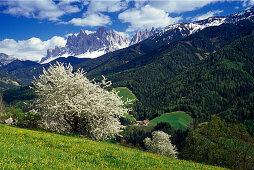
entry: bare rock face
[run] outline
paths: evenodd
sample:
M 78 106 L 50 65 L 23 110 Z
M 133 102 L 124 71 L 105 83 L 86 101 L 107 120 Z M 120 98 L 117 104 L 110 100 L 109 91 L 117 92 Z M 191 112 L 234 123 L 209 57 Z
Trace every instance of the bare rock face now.
M 6 65 L 10 63 L 15 60 L 16 60 L 16 58 L 6 55 L 8 54 L 0 53 L 0 67 L 4 65 Z
M 154 35 L 159 32 L 159 30 L 154 28 L 155 27 L 153 27 L 150 32 L 146 29 L 146 30 L 142 32 L 143 31 L 140 31 L 136 32 L 136 33 L 133 37 L 130 42 L 130 45 L 133 45 L 142 41 Z
M 97 51 L 98 55 L 102 55 L 108 52 L 110 52 L 123 48 L 128 47 L 129 43 L 129 39 L 126 37 L 124 37 L 116 31 L 112 30 L 107 31 L 105 27 L 100 27 L 95 33 L 87 34 L 82 28 L 80 31 L 77 35 L 73 34 L 67 38 L 67 42 L 65 47 L 55 47 L 55 49 L 49 49 L 47 52 L 47 56 L 43 58 L 42 57 L 41 63 L 45 62 L 46 61 L 51 58 L 55 59 L 56 58 L 66 55 L 66 57 L 69 56 L 78 56 L 84 54 L 88 54 L 87 57 L 90 58 L 98 57 L 97 54 L 89 56 L 89 54 L 96 53 Z

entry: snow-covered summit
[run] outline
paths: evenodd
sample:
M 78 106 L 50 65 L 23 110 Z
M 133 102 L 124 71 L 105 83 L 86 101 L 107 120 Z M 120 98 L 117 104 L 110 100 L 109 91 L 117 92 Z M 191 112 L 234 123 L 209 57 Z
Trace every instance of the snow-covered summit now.
M 46 63 L 51 61 L 59 57 L 65 57 L 72 56 L 90 58 L 94 58 L 104 54 L 108 52 L 110 52 L 123 48 L 128 47 L 129 43 L 129 39 L 128 38 L 121 35 L 121 34 L 114 30 L 108 30 L 107 31 L 105 27 L 100 27 L 96 32 L 88 34 L 85 30 L 81 29 L 79 33 L 68 36 L 67 41 L 65 47 L 59 47 L 57 46 L 53 49 L 48 49 L 47 54 L 47 56 L 41 59 L 41 63 Z
M 217 26 L 218 26 L 224 23 L 230 23 L 234 24 L 241 20 L 247 19 L 252 20 L 254 20 L 254 7 L 253 7 L 246 10 L 238 12 L 235 13 L 227 16 L 218 16 L 210 17 L 206 19 L 198 21 L 196 21 L 188 23 L 181 23 L 170 25 L 161 30 L 161 31 L 151 38 L 154 39 L 159 36 L 165 35 L 165 33 L 167 34 L 167 38 L 164 37 L 164 40 L 168 40 L 172 39 L 181 37 L 185 37 L 195 33 L 195 32 L 199 31 L 208 27 Z

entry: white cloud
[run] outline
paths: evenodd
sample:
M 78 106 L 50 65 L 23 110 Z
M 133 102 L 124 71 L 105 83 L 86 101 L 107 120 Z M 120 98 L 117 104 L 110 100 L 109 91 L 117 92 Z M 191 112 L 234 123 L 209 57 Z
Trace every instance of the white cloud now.
M 216 10 L 214 11 L 210 11 L 204 14 L 197 16 L 193 18 L 192 17 L 192 21 L 196 21 L 203 20 L 216 15 L 217 14 L 219 14 L 223 12 L 222 10 Z
M 196 10 L 201 8 L 212 3 L 221 2 L 223 2 L 228 1 L 226 2 L 237 1 L 235 0 L 128 0 L 129 3 L 131 1 L 135 3 L 136 8 L 146 5 L 150 5 L 152 7 L 163 10 L 166 12 L 171 13 L 178 13 Z M 254 4 L 254 0 L 239 0 L 239 2 L 242 2 L 244 6 L 244 4 L 248 5 L 252 5 Z
M 10 0 L 8 1 L 1 2 L 0 5 L 8 8 L 3 11 L 0 11 L 7 14 L 10 14 L 16 16 L 24 16 L 29 18 L 46 19 L 53 21 L 59 20 L 59 16 L 60 17 L 66 14 L 74 13 L 80 11 L 80 10 L 76 5 L 72 5 L 70 4 L 74 2 L 79 0 L 62 0 L 58 3 L 52 0 Z
M 46 41 L 42 41 L 38 38 L 32 37 L 34 38 L 27 39 L 29 40 L 16 41 L 12 39 L 5 39 L 1 41 L 0 42 L 0 52 L 5 53 L 8 55 L 17 57 L 17 58 L 21 59 L 25 59 L 35 61 L 39 61 L 43 56 L 44 58 L 47 52 L 47 49 L 52 48 L 54 48 L 56 46 L 65 46 L 66 42 L 66 40 L 62 37 L 55 36 L 50 39 Z
M 89 2 L 87 13 L 91 13 L 104 12 L 117 12 L 123 9 L 125 9 L 129 6 L 128 5 L 127 3 L 120 0 L 92 0 L 94 1 L 90 1 L 90 4 Z
M 102 26 L 109 25 L 111 24 L 111 20 L 109 16 L 101 14 L 102 13 L 94 13 L 92 14 L 86 15 L 82 18 L 74 18 L 68 22 L 66 23 L 72 24 L 76 26 Z
M 0 0 L 0 7 L 3 6 L 4 7 L 2 12 L 8 14 L 18 16 L 24 16 L 30 18 L 45 19 L 56 22 L 60 24 L 72 24 L 76 26 L 101 26 L 110 25 L 112 22 L 109 13 L 117 13 L 122 12 L 118 15 L 122 22 L 131 23 L 130 27 L 128 29 L 129 31 L 137 29 L 142 29 L 147 25 L 149 28 L 150 26 L 149 22 L 154 21 L 156 27 L 159 26 L 159 27 L 179 21 L 182 18 L 180 17 L 173 18 L 169 16 L 173 13 L 180 15 L 183 12 L 199 9 L 209 4 L 219 2 L 232 1 L 236 0 Z M 70 21 L 64 21 L 62 16 L 82 11 L 84 9 L 83 16 L 77 16 L 74 18 L 68 20 Z M 238 0 L 246 6 L 254 5 L 254 0 Z M 162 15 L 156 17 L 152 14 L 147 15 L 146 11 L 154 12 L 159 15 Z M 144 20 L 139 19 L 135 19 L 135 14 L 138 13 L 138 17 L 140 17 Z M 134 21 L 142 22 L 140 24 L 136 23 L 135 25 Z M 127 18 L 127 16 L 134 17 L 132 18 Z M 155 18 L 159 20 L 157 22 Z M 152 16 L 152 18 L 148 17 Z
M 254 0 L 250 0 L 248 3 L 249 6 L 254 5 Z
M 127 10 L 119 14 L 118 18 L 123 22 L 125 23 L 129 23 L 132 24 L 128 27 L 127 32 L 130 32 L 138 30 L 142 30 L 147 28 L 149 29 L 153 27 L 164 27 L 168 25 L 173 24 L 177 22 L 182 19 L 181 17 L 177 17 L 173 18 L 168 15 L 168 13 L 163 10 L 152 7 L 149 5 L 147 5 L 139 9 L 135 9 L 137 8 Z
M 254 0 L 243 0 L 243 6 L 245 7 L 254 5 Z
M 183 12 L 190 11 L 203 7 L 213 2 L 219 1 L 221 0 L 167 0 L 155 1 L 153 0 L 149 2 L 150 5 L 156 8 L 161 9 L 167 12 L 172 13 L 179 13 Z
M 120 13 L 118 17 L 122 22 L 132 24 L 128 27 L 127 31 L 130 32 L 147 28 L 149 29 L 154 26 L 155 27 L 164 27 L 168 25 L 173 24 L 180 21 L 182 19 L 181 16 L 175 17 L 170 17 L 170 14 L 174 13 L 178 13 L 179 14 L 182 12 L 190 11 L 201 8 L 211 3 L 221 1 L 226 1 L 224 0 L 157 0 L 159 1 L 151 0 L 128 0 L 128 2 L 134 2 L 134 8 L 130 9 L 128 9 L 124 12 Z
M 72 24 L 76 26 L 102 26 L 109 25 L 112 23 L 111 18 L 107 15 L 101 13 L 103 12 L 107 12 L 111 13 L 113 12 L 117 12 L 121 10 L 126 9 L 128 6 L 129 5 L 125 2 L 120 1 L 122 0 L 94 0 L 86 3 L 87 7 L 87 11 L 85 12 L 84 13 L 82 18 L 74 18 L 64 24 Z

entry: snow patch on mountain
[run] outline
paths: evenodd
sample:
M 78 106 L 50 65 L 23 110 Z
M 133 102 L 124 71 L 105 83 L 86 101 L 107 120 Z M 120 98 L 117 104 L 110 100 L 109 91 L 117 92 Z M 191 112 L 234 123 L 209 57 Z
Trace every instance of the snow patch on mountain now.
M 226 16 L 220 16 L 210 17 L 206 19 L 189 23 L 181 23 L 170 25 L 161 30 L 161 31 L 151 38 L 152 39 L 157 39 L 155 38 L 161 36 L 166 33 L 167 33 L 167 38 L 164 37 L 163 40 L 165 41 L 169 41 L 174 39 L 177 38 L 179 39 L 179 36 L 184 37 L 186 37 L 199 31 L 204 29 L 208 27 L 217 26 L 218 26 L 225 23 L 230 23 L 234 24 L 241 20 L 245 19 L 254 20 L 254 7 L 251 8 L 244 11 L 242 11 Z
M 0 67 L 4 65 L 6 65 L 10 63 L 15 60 L 17 60 L 17 58 L 10 56 L 4 53 L 0 53 Z
M 104 54 L 108 52 L 110 52 L 124 48 L 128 47 L 129 45 L 129 39 L 121 34 L 114 30 L 106 30 L 105 27 L 101 27 L 95 32 L 88 32 L 82 29 L 80 31 L 78 34 L 73 34 L 69 36 L 68 35 L 67 42 L 65 46 L 66 47 L 59 47 L 57 46 L 53 49 L 49 49 L 47 52 L 47 56 L 43 58 L 42 58 L 40 63 L 44 63 L 56 58 L 64 56 L 67 54 L 73 56 L 77 57 L 78 56 L 85 56 L 88 58 L 94 58 Z

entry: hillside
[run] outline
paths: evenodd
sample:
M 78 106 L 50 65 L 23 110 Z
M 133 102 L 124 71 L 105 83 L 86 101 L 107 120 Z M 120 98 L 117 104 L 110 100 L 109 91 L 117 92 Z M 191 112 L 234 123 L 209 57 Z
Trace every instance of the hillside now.
M 243 122 L 246 120 L 253 120 L 253 96 L 254 88 L 253 86 L 254 82 L 253 61 L 254 63 L 253 55 L 254 35 L 244 37 L 240 38 L 211 56 L 196 66 L 192 67 L 187 71 L 170 80 L 169 85 L 164 87 L 159 94 L 171 94 L 168 98 L 164 98 L 164 102 L 168 102 L 169 109 L 175 109 L 173 107 L 193 113 L 193 116 L 198 118 L 203 119 L 211 114 L 218 114 L 229 122 Z
M 216 52 L 223 48 L 234 40 L 251 33 L 253 29 L 253 23 L 246 21 L 241 21 L 238 25 L 226 24 L 216 27 L 211 27 L 203 30 L 181 41 L 173 43 L 147 55 L 141 56 L 127 63 L 123 66 L 113 69 L 115 72 L 107 75 L 108 79 L 112 80 L 115 86 L 125 86 L 132 90 L 139 100 L 139 102 L 134 106 L 137 114 L 135 115 L 138 119 L 143 120 L 147 118 L 152 119 L 161 114 L 177 110 L 184 110 L 190 112 L 195 112 L 192 110 L 183 108 L 177 108 L 178 106 L 176 99 L 186 96 L 184 94 L 180 96 L 176 96 L 173 88 L 170 92 L 164 91 L 171 83 L 172 85 L 173 78 L 185 72 L 191 68 L 199 67 L 204 61 L 200 60 L 200 56 L 204 59 L 216 54 Z M 89 76 L 93 77 L 97 69 L 88 73 Z M 168 100 L 170 100 L 174 104 L 169 104 Z M 213 32 L 213 34 L 209 34 L 209 32 Z M 227 34 L 222 34 L 227 31 Z M 179 81 L 180 85 L 181 81 Z
M 235 70 L 237 73 L 227 75 L 227 80 L 224 80 L 225 76 L 217 74 L 227 74 L 224 70 L 230 70 L 232 66 L 238 66 L 233 63 L 224 63 L 220 70 L 209 71 L 209 69 L 216 69 L 216 63 L 221 61 L 209 59 L 219 55 L 221 59 L 228 53 L 219 53 L 225 48 L 234 41 L 240 38 L 251 34 L 254 29 L 254 24 L 248 20 L 243 20 L 235 24 L 223 24 L 219 26 L 209 27 L 177 42 L 154 49 L 141 50 L 138 46 L 145 45 L 149 39 L 145 41 L 125 49 L 119 50 L 105 55 L 96 59 L 88 60 L 81 64 L 77 64 L 76 60 L 72 59 L 75 68 L 82 67 L 88 72 L 87 76 L 90 78 L 103 75 L 113 82 L 113 87 L 127 87 L 135 94 L 138 100 L 133 107 L 133 115 L 139 120 L 152 119 L 162 114 L 178 110 L 182 110 L 188 112 L 195 119 L 201 122 L 208 120 L 211 114 L 218 113 L 224 117 L 231 121 L 240 122 L 251 119 L 251 116 L 241 117 L 245 108 L 252 108 L 252 103 L 243 101 L 243 103 L 235 102 L 229 107 L 229 101 L 236 99 L 239 92 L 232 94 L 228 88 L 226 94 L 218 90 L 227 88 L 225 84 L 235 78 L 231 76 L 239 76 L 238 82 L 243 82 L 239 75 L 246 72 L 250 72 L 251 74 L 245 78 L 246 83 L 252 80 L 251 65 L 245 62 L 250 60 L 250 64 L 252 59 L 243 60 L 239 61 L 241 66 L 242 61 L 245 66 L 241 72 Z M 20 84 L 30 83 L 32 79 L 32 75 L 37 75 L 41 73 L 43 66 L 47 67 L 47 65 L 41 65 L 34 67 L 34 63 L 29 63 L 29 66 L 25 65 L 29 62 L 14 62 L 12 67 L 5 67 L 1 68 L 1 72 L 17 79 Z M 183 89 L 183 84 L 192 81 L 193 76 L 195 76 L 195 83 L 198 83 L 198 87 L 189 86 L 189 90 L 199 89 L 199 86 L 206 87 L 210 87 L 210 83 L 199 80 L 199 74 L 204 74 L 208 77 L 214 77 L 213 82 L 214 86 L 218 86 L 213 91 L 202 91 L 197 90 L 197 94 Z M 235 52 L 232 57 L 237 58 L 239 48 L 236 45 L 231 47 Z M 252 90 L 251 83 L 243 87 Z M 224 84 L 216 84 L 217 80 L 224 81 Z M 242 108 L 236 112 L 233 110 L 239 106 Z M 247 50 L 245 46 L 242 46 L 243 53 Z M 235 112 L 230 115 L 224 112 Z M 230 54 L 232 49 L 228 49 Z M 231 95 L 230 100 L 227 95 Z M 214 65 L 212 68 L 208 65 Z M 202 99 L 199 95 L 203 95 Z M 247 44 L 253 42 L 246 42 Z
M 155 169 L 209 169 L 207 168 L 216 169 L 222 169 L 222 168 L 211 166 L 175 159 L 170 158 L 149 153 L 116 145 L 103 142 L 96 142 L 87 139 L 69 135 L 63 135 L 47 132 L 42 132 L 18 128 L 0 124 L 0 164 L 2 169 L 18 169 L 22 168 L 27 169 L 63 169 L 67 168 L 76 169 L 80 168 L 85 169 Z

